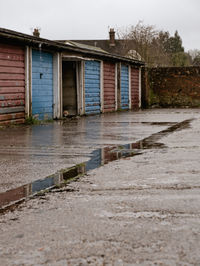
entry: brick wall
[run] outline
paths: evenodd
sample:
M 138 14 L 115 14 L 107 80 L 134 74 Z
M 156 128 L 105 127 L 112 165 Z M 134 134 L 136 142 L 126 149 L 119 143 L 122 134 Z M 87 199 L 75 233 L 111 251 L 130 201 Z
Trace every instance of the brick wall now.
M 182 107 L 186 106 L 191 107 L 200 107 L 200 67 L 165 67 L 163 68 L 149 68 L 143 69 L 142 82 L 142 101 L 143 107 L 150 106 L 173 107 Z

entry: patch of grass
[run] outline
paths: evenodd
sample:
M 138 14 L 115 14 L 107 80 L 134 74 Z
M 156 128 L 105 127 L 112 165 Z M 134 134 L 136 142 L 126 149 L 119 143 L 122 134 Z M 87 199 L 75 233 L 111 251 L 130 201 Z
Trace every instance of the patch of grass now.
M 120 145 L 116 148 L 119 150 L 123 150 L 124 148 L 124 146 Z
M 41 121 L 40 121 L 34 117 L 32 116 L 28 117 L 25 119 L 25 124 L 28 125 L 37 125 L 41 123 Z
M 50 123 L 54 122 L 54 119 L 46 119 L 41 121 L 43 122 L 41 123 Z
M 39 125 L 47 123 L 51 123 L 55 120 L 51 119 L 39 120 L 35 117 L 32 116 L 28 117 L 25 119 L 25 124 L 28 125 Z
M 123 112 L 131 110 L 129 108 L 129 107 L 126 109 L 122 109 L 120 106 L 117 110 L 117 112 Z M 116 111 L 115 110 L 115 112 L 116 112 Z
M 158 105 L 159 106 L 160 105 L 160 101 L 159 96 L 154 93 L 153 89 L 150 89 L 149 94 L 149 104 L 150 106 L 154 105 Z

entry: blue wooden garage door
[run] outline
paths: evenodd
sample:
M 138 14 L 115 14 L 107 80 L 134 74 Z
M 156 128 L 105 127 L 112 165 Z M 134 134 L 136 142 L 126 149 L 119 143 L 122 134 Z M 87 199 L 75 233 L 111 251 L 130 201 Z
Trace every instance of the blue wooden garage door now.
M 85 64 L 85 113 L 87 114 L 91 114 L 100 113 L 101 110 L 100 105 L 100 62 L 96 61 L 86 61 Z
M 121 65 L 121 109 L 129 109 L 129 70 L 128 66 L 124 65 Z
M 53 58 L 52 54 L 45 52 L 33 50 L 32 53 L 32 115 L 36 117 L 41 120 L 48 119 L 52 119 L 53 117 Z

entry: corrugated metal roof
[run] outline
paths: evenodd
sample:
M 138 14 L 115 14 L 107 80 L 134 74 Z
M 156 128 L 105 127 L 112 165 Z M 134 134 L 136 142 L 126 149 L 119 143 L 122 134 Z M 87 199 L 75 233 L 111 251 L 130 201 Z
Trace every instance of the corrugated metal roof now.
M 108 54 L 109 53 L 104 50 L 98 47 L 93 46 L 79 43 L 78 42 L 68 41 L 63 42 L 66 44 L 71 44 L 79 48 L 87 49 L 89 50 L 96 51 Z

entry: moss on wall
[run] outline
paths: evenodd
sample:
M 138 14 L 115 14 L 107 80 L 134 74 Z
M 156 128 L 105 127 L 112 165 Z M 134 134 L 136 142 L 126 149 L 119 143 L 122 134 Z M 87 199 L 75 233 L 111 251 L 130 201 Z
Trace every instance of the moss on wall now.
M 142 85 L 146 87 L 141 90 L 146 92 L 146 98 L 145 100 L 148 106 L 161 107 L 200 107 L 200 67 L 172 67 L 166 68 L 147 68 L 143 71 L 143 75 L 145 75 L 145 81 Z

